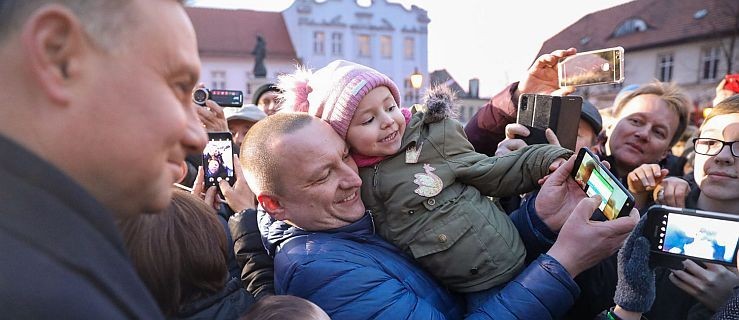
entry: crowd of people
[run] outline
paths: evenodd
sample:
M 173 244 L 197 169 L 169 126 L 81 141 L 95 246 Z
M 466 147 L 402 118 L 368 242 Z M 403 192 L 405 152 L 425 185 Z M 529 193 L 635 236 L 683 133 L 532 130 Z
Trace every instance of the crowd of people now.
M 0 149 L 7 156 L 0 159 L 0 214 L 0 251 L 5 257 L 0 268 L 0 310 L 10 319 L 82 318 L 193 319 L 649 319 L 739 319 L 739 271 L 733 266 L 684 259 L 680 269 L 654 264 L 645 230 L 647 208 L 654 204 L 739 215 L 739 96 L 719 83 L 714 106 L 699 128 L 689 130 L 692 102 L 678 85 L 656 81 L 627 87 L 616 97 L 606 124 L 595 106 L 585 101 L 580 114 L 575 151 L 560 147 L 556 133 L 546 129 L 547 144 L 526 145 L 527 128 L 515 123 L 519 96 L 530 93 L 568 96 L 576 89 L 557 85 L 557 61 L 577 53 L 573 48 L 539 56 L 522 79 L 503 88 L 464 126 L 454 119 L 456 96 L 446 87 L 430 88 L 421 104 L 405 107 L 395 83 L 378 70 L 340 59 L 314 71 L 301 67 L 256 90 L 252 103 L 239 108 L 224 108 L 209 100 L 202 108 L 190 101 L 200 70 L 196 36 L 181 1 L 31 1 L 9 0 L 0 4 L 0 106 Z M 592 219 L 603 199 L 587 196 L 575 178 L 576 153 L 582 148 L 589 148 L 636 199 L 636 207 L 614 219 Z M 207 132 L 231 132 L 234 145 L 208 152 L 208 161 L 198 161 L 206 145 Z M 234 180 L 205 184 L 227 167 Z M 106 103 L 100 103 L 100 92 L 106 92 Z

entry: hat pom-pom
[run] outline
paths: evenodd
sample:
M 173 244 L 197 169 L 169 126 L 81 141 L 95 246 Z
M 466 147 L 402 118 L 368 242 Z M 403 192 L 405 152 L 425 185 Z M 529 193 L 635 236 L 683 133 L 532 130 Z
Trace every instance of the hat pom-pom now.
M 308 99 L 308 95 L 312 92 L 312 88 L 308 84 L 313 72 L 303 67 L 299 66 L 295 72 L 290 74 L 285 74 L 278 77 L 278 86 L 282 91 L 283 108 L 287 111 L 308 112 L 309 104 Z
M 295 89 L 295 111 L 304 112 L 308 112 L 309 106 L 308 95 L 313 91 L 306 81 L 302 83 L 298 83 Z

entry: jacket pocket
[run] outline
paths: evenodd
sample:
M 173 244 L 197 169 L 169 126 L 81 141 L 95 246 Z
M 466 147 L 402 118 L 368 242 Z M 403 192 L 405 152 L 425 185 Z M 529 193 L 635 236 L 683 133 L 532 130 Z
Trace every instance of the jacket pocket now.
M 409 245 L 410 252 L 420 265 L 452 290 L 463 291 L 480 283 L 481 278 L 486 278 L 490 276 L 490 272 L 494 272 L 494 261 L 476 235 L 472 224 L 464 214 L 455 214 L 436 221 L 433 228 L 419 234 L 413 239 Z

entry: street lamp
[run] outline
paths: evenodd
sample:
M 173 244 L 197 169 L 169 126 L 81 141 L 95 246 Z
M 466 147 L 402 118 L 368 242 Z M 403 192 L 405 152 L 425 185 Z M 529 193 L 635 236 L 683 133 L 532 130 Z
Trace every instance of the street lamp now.
M 423 81 L 423 74 L 419 72 L 417 68 L 414 68 L 414 72 L 411 74 L 410 78 L 411 84 L 414 90 L 414 103 L 418 103 L 419 96 L 418 92 L 422 85 Z

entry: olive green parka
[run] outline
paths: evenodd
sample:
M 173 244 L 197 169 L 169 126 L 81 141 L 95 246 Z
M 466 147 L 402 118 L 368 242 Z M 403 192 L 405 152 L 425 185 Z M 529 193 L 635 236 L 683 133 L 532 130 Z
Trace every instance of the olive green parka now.
M 490 157 L 476 152 L 466 138 L 462 125 L 451 117 L 455 98 L 448 90 L 436 89 L 429 92 L 426 104 L 414 113 L 405 129 L 400 150 L 374 166 L 361 168 L 359 172 L 363 182 L 361 192 L 366 208 L 372 211 L 379 234 L 413 257 L 424 268 L 452 290 L 459 292 L 477 292 L 505 283 L 518 274 L 524 264 L 525 250 L 517 231 L 510 219 L 491 197 L 500 197 L 517 195 L 531 191 L 537 187 L 537 181 L 549 173 L 548 168 L 555 159 L 570 157 L 572 151 L 553 145 L 532 145 L 500 157 Z

